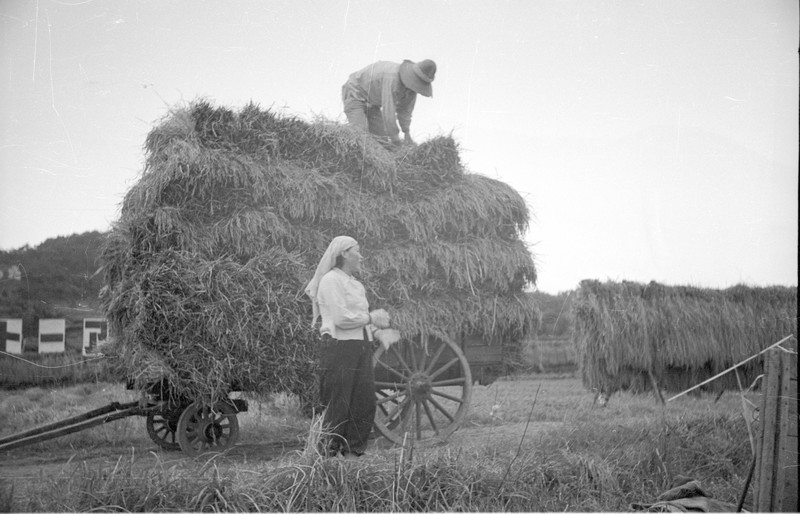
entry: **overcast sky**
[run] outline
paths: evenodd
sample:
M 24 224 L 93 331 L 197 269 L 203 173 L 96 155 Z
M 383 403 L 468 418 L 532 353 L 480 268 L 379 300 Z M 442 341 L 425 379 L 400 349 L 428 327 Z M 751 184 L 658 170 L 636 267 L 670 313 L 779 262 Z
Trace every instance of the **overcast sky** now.
M 434 59 L 438 65 L 433 98 L 418 98 L 411 129 L 416 141 L 451 132 L 470 171 L 499 179 L 516 188 L 529 204 L 533 219 L 526 237 L 538 265 L 540 289 L 552 293 L 572 289 L 583 279 L 651 281 L 719 288 L 741 283 L 752 285 L 797 285 L 798 205 L 798 0 L 656 0 L 607 2 L 596 0 L 443 1 L 323 0 L 316 1 L 0 0 L 0 250 L 36 245 L 51 237 L 111 228 L 123 196 L 142 171 L 144 137 L 169 108 L 202 97 L 235 109 L 252 100 L 307 119 L 317 115 L 344 121 L 339 89 L 351 72 L 377 60 Z

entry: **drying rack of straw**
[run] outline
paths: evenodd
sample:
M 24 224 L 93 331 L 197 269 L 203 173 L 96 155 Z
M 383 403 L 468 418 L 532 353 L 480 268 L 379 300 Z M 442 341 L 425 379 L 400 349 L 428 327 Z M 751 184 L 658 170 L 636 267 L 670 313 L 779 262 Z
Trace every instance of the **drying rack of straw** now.
M 577 347 L 582 378 L 585 387 L 607 397 L 620 389 L 635 393 L 651 391 L 663 402 L 662 390 L 676 393 L 687 389 L 720 394 L 727 390 L 736 391 L 742 382 L 751 383 L 764 371 L 761 361 L 749 358 L 788 334 L 797 334 L 797 287 L 764 287 L 735 286 L 721 290 L 684 286 L 668 286 L 654 282 L 648 283 L 583 280 L 573 303 L 575 325 L 572 338 Z M 735 365 L 735 373 L 720 373 Z M 705 380 L 717 374 L 716 380 Z M 691 387 L 702 382 L 702 387 Z

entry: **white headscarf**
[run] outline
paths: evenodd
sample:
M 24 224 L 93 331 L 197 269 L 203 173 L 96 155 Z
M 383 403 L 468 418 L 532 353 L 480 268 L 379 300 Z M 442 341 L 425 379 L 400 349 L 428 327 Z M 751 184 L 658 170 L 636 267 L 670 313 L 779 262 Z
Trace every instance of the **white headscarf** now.
M 313 311 L 312 326 L 316 323 L 316 321 L 319 316 L 319 307 L 317 299 L 317 295 L 320 279 L 335 266 L 336 258 L 345 251 L 358 244 L 356 240 L 348 236 L 337 236 L 331 242 L 320 260 L 315 272 L 314 276 L 307 286 L 305 292 L 312 300 Z

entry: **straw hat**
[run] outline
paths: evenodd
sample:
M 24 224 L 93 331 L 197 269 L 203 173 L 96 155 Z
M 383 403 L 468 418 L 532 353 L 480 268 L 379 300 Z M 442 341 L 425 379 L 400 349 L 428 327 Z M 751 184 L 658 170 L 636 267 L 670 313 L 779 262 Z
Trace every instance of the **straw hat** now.
M 408 88 L 419 94 L 428 97 L 432 97 L 432 91 L 431 82 L 435 79 L 436 65 L 434 61 L 428 59 L 415 63 L 409 60 L 405 60 L 401 63 L 399 71 L 401 82 Z

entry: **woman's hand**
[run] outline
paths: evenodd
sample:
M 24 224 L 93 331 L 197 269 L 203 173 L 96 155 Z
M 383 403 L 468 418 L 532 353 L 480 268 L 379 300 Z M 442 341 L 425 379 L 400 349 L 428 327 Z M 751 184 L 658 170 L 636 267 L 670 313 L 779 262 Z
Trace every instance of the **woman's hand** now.
M 385 351 L 388 351 L 389 347 L 394 344 L 400 340 L 400 333 L 398 330 L 389 328 L 390 329 L 379 329 L 374 332 L 375 339 L 379 341 L 383 347 Z
M 390 316 L 386 310 L 382 309 L 377 309 L 369 312 L 370 321 L 373 325 L 379 329 L 384 329 L 389 327 L 391 322 Z

